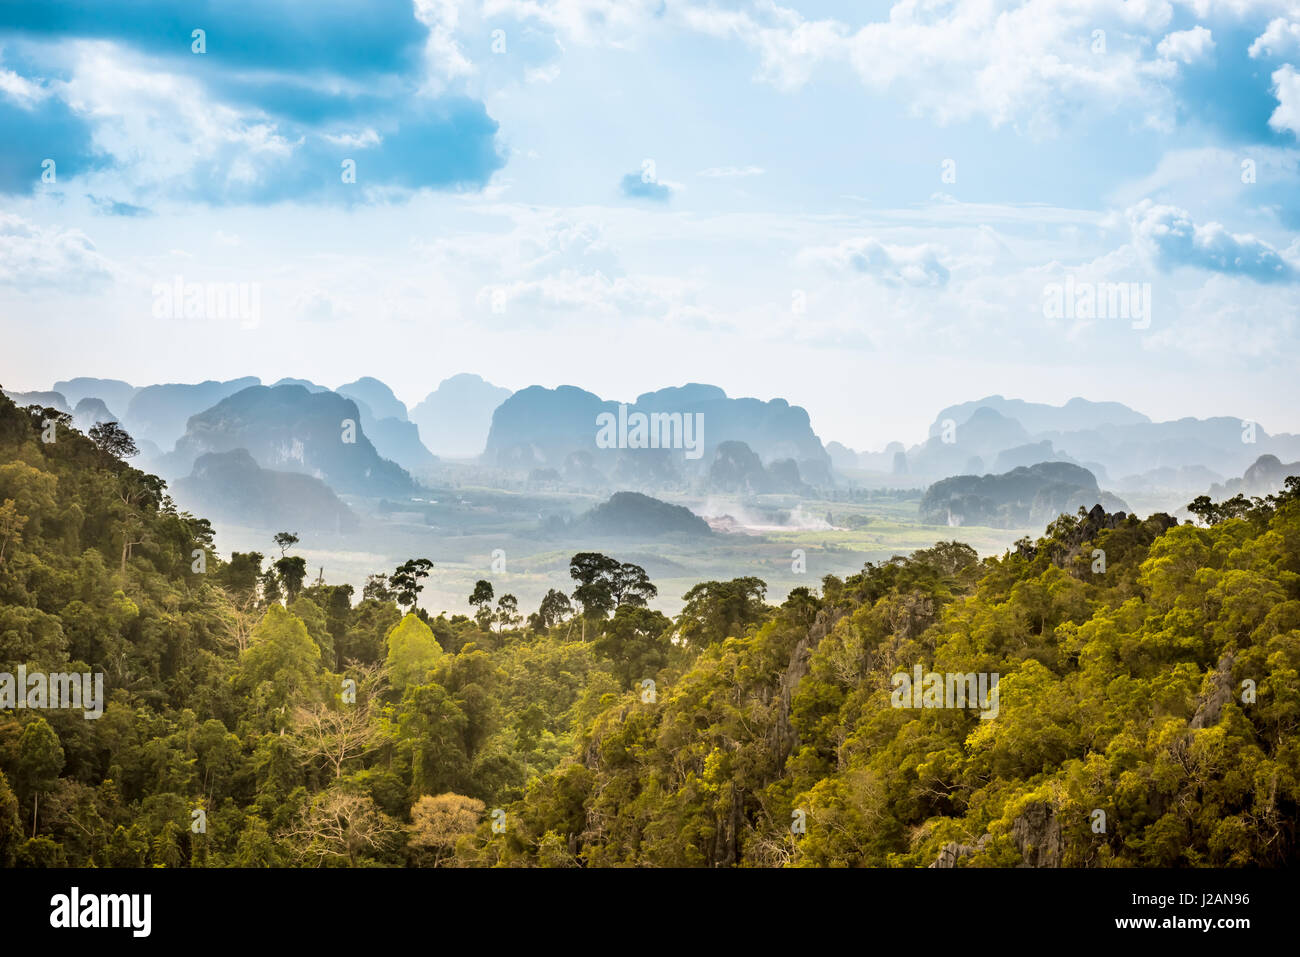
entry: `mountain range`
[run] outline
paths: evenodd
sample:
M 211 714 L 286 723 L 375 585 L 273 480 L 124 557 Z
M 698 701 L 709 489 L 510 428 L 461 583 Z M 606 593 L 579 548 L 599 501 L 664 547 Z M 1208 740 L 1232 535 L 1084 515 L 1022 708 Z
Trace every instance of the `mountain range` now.
M 766 465 L 782 459 L 793 460 L 803 481 L 824 486 L 833 483 L 830 457 L 813 429 L 807 411 L 782 399 L 729 398 L 718 386 L 693 383 L 642 394 L 631 404 L 622 404 L 569 385 L 552 389 L 534 386 L 516 392 L 495 410 L 483 458 L 488 463 L 504 469 L 571 469 L 575 453 L 589 458 L 594 477 L 605 478 L 615 474 L 628 452 L 658 451 L 665 475 L 681 480 L 707 471 L 721 443 L 742 442 Z M 699 422 L 698 448 L 689 448 L 685 439 L 669 448 L 640 448 L 621 437 L 613 444 L 601 442 L 601 416 L 610 416 L 609 422 L 634 422 L 636 416 L 678 416 L 691 423 Z M 656 456 L 637 455 L 647 461 Z
M 513 393 L 471 373 L 446 378 L 409 412 L 387 384 L 369 375 L 332 388 L 305 379 L 284 377 L 268 388 L 255 377 L 135 386 L 120 379 L 81 377 L 57 381 L 53 390 L 6 394 L 21 404 L 38 404 L 67 412 L 83 433 L 98 423 L 119 420 L 141 448 L 138 464 L 174 480 L 188 479 L 200 457 L 243 449 L 259 471 L 310 474 L 335 492 L 366 497 L 408 497 L 442 465 L 438 455 L 471 460 L 530 482 L 602 490 L 683 490 L 746 496 L 769 494 L 802 495 L 839 484 L 872 484 L 881 473 L 929 487 L 941 483 L 924 507 L 932 520 L 958 498 L 957 522 L 985 513 L 1000 521 L 1037 520 L 1040 509 L 1018 492 L 1007 502 L 988 490 L 1044 476 L 1087 497 L 1101 495 L 1102 486 L 1150 505 L 1149 492 L 1179 497 L 1227 489 L 1276 491 L 1286 462 L 1300 458 L 1300 435 L 1270 434 L 1256 424 L 1230 416 L 1157 422 L 1124 404 L 1074 398 L 1059 406 L 994 395 L 948 406 L 937 413 L 924 440 L 909 447 L 897 441 L 876 452 L 857 452 L 838 442 L 823 443 L 805 410 L 782 399 L 732 398 L 715 385 L 695 383 L 648 392 L 625 404 L 573 386 L 532 386 Z M 663 433 L 684 440 L 671 447 L 639 447 L 627 427 L 640 419 L 698 426 L 697 431 Z M 602 420 L 623 430 L 602 436 Z M 1065 494 L 1045 491 L 1041 507 Z M 1036 468 L 1046 464 L 1070 467 L 1060 473 Z M 343 437 L 346 421 L 355 423 L 349 441 Z
M 185 475 L 200 457 L 208 453 L 245 449 L 260 467 L 315 476 L 336 491 L 369 496 L 411 494 L 417 487 L 407 471 L 380 455 L 365 432 L 363 418 L 356 401 L 331 391 L 312 392 L 302 385 L 283 385 L 271 387 L 255 386 L 242 390 L 190 418 L 184 435 L 163 459 L 164 475 Z

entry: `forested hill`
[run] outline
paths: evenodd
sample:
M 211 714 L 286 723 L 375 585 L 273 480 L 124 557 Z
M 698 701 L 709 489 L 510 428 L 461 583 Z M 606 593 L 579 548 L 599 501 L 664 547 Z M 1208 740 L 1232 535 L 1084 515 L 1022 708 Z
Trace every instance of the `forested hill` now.
M 672 865 L 1133 866 L 1296 864 L 1297 801 L 1300 796 L 1300 484 L 1293 478 L 1279 502 L 1237 501 L 1222 510 L 1198 503 L 1213 527 L 1174 526 L 1165 516 L 1117 522 L 1102 513 L 1058 519 L 1037 543 L 1022 542 L 1014 554 L 981 562 L 964 546 L 948 542 L 841 581 L 826 579 L 821 600 L 799 593 L 741 638 L 705 630 L 701 658 L 650 705 L 628 698 L 599 716 L 573 761 L 536 786 L 516 810 L 507 842 L 480 841 L 479 860 Z M 892 676 L 920 665 L 927 671 L 999 673 L 1000 708 L 992 721 L 973 710 L 892 708 Z M 1253 682 L 1255 701 L 1243 704 L 1243 682 Z
M 646 607 L 657 592 L 641 568 L 595 552 L 573 556 L 571 593 L 556 587 L 525 621 L 514 599 L 482 581 L 470 599 L 478 614 L 433 617 L 417 605 L 428 562 L 412 560 L 353 595 L 351 587 L 309 582 L 291 534 L 261 554 L 211 555 L 211 526 L 174 508 L 161 482 L 124 464 L 131 440 L 108 426 L 83 437 L 53 410 L 20 409 L 0 397 L 0 671 L 102 671 L 108 705 L 96 721 L 75 710 L 0 710 L 0 864 L 25 866 L 726 865 L 1295 865 L 1300 756 L 1300 480 L 1272 499 L 1192 503 L 1201 525 L 1093 513 L 1058 518 L 1040 539 L 986 561 L 953 541 L 794 592 L 775 608 L 757 577 L 697 584 L 676 621 Z M 978 707 L 898 707 L 897 679 L 919 671 L 998 678 L 997 696 Z

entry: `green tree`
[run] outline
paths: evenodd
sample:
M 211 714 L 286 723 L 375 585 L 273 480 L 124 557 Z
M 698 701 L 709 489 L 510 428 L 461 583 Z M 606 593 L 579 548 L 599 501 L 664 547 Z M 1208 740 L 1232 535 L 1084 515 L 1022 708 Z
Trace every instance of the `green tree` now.
M 478 580 L 469 599 L 469 604 L 475 608 L 475 618 L 481 628 L 487 630 L 490 625 L 492 614 L 491 603 L 494 596 L 493 585 L 487 580 Z
M 550 589 L 543 598 L 537 612 L 529 616 L 529 625 L 536 630 L 547 630 L 562 622 L 573 614 L 572 606 L 567 595 L 557 589 Z
M 583 617 L 589 619 L 606 618 L 616 606 L 613 585 L 614 577 L 621 567 L 616 560 L 602 554 L 593 552 L 576 553 L 570 560 L 570 577 L 578 583 L 572 594 L 573 599 L 582 607 Z
M 662 613 L 638 606 L 625 604 L 618 608 L 605 630 L 593 643 L 593 650 L 613 663 L 616 676 L 624 688 L 630 688 L 642 679 L 652 678 L 668 663 L 672 648 L 672 621 Z
M 725 582 L 711 581 L 696 585 L 683 596 L 684 605 L 679 621 L 681 638 L 691 647 L 703 648 L 728 638 L 742 636 L 749 627 L 759 624 L 766 618 L 769 610 L 764 601 L 766 583 L 755 577 L 742 577 Z
M 394 594 L 389 585 L 388 577 L 383 574 L 372 574 L 367 577 L 362 594 L 363 600 L 373 600 L 383 602 L 394 600 Z
M 388 585 L 392 592 L 394 598 L 400 606 L 414 610 L 418 604 L 418 596 L 423 587 L 420 583 L 422 579 L 427 578 L 434 563 L 426 558 L 408 560 L 398 567 L 388 579 Z
M 503 631 L 516 627 L 521 620 L 518 611 L 518 600 L 513 594 L 503 594 L 498 600 L 497 604 L 496 619 L 499 628 Z
M 87 435 L 98 449 L 107 457 L 117 460 L 133 457 L 139 453 L 139 449 L 131 436 L 115 422 L 104 422 L 91 427 Z
M 16 766 L 17 773 L 16 780 L 20 787 L 31 799 L 33 808 L 32 825 L 32 838 L 36 837 L 40 794 L 52 789 L 65 762 L 65 754 L 58 735 L 44 718 L 38 716 L 25 726 L 19 739 Z
M 311 638 L 303 621 L 278 604 L 272 604 L 253 631 L 250 644 L 240 659 L 240 686 L 256 693 L 267 708 L 280 707 L 301 697 L 312 697 L 322 664 L 320 648 Z
M 303 586 L 307 572 L 305 560 L 299 556 L 278 558 L 272 565 L 288 599 L 292 601 L 297 597 Z
M 431 628 L 412 611 L 405 615 L 401 620 L 387 635 L 387 668 L 394 687 L 401 690 L 408 686 L 424 682 L 428 674 L 442 658 L 444 653 L 437 641 Z

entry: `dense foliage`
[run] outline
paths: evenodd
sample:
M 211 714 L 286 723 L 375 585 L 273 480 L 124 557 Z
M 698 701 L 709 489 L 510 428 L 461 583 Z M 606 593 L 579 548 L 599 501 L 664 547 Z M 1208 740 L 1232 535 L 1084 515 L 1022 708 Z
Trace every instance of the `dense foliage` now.
M 30 866 L 540 865 L 544 866 L 1005 865 L 1276 865 L 1296 863 L 1300 760 L 1300 482 L 1279 496 L 1224 510 L 1200 509 L 1204 525 L 1093 514 L 1058 518 L 1041 539 L 989 560 L 952 541 L 796 591 L 774 608 L 757 577 L 697 584 L 676 621 L 647 606 L 657 591 L 640 567 L 592 552 L 573 556 L 571 593 L 554 589 L 527 619 L 486 581 L 470 596 L 478 614 L 434 617 L 417 603 L 431 564 L 418 557 L 370 581 L 359 598 L 350 587 L 309 581 L 293 535 L 276 536 L 279 556 L 211 554 L 212 526 L 173 507 L 162 483 L 121 461 L 132 449 L 117 433 L 83 436 L 53 410 L 21 409 L 0 397 L 0 670 L 103 671 L 108 704 L 97 721 L 74 710 L 0 710 L 0 864 Z M 892 676 L 920 665 L 927 671 L 1000 675 L 998 716 L 984 721 L 974 708 L 905 709 L 891 706 Z

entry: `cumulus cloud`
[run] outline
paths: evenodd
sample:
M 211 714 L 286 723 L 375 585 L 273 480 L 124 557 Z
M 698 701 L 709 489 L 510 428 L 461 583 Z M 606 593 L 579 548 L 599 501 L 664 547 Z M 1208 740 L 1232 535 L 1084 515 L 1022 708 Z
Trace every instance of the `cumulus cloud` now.
M 833 246 L 816 247 L 803 251 L 798 258 L 804 263 L 819 264 L 838 272 L 848 272 L 870 276 L 891 285 L 906 285 L 920 287 L 942 287 L 949 281 L 950 271 L 941 258 L 939 249 L 931 244 L 907 245 L 887 245 L 870 236 L 845 240 Z
M 1297 267 L 1270 244 L 1249 234 L 1233 234 L 1218 222 L 1196 224 L 1187 210 L 1145 200 L 1126 211 L 1135 245 L 1159 266 L 1166 269 L 1187 266 L 1225 274 L 1243 276 L 1259 282 L 1293 282 L 1300 278 Z
M 41 5 L 0 5 L 0 44 L 17 39 L 24 54 L 18 72 L 0 66 L 0 125 L 16 155 L 12 164 L 0 160 L 0 192 L 21 193 L 35 189 L 30 154 L 57 159 L 60 178 L 97 170 L 120 175 L 121 184 L 137 191 L 136 199 L 195 199 L 209 203 L 270 202 L 307 196 L 350 204 L 393 191 L 482 187 L 505 162 L 496 147 L 497 122 L 455 82 L 474 72 L 453 38 L 459 7 L 449 0 L 376 0 L 362 17 L 343 3 L 304 4 L 287 0 L 234 4 L 203 0 L 187 6 L 166 0 L 139 0 L 128 17 L 99 6 L 52 0 Z M 340 163 L 351 158 L 358 166 L 355 188 L 341 189 Z M 206 53 L 191 52 L 192 24 L 205 28 Z
M 1210 30 L 1199 25 L 1189 30 L 1171 32 L 1160 41 L 1157 47 L 1157 54 L 1164 59 L 1176 60 L 1186 64 L 1192 64 L 1207 58 L 1214 50 L 1215 44 Z
M 1253 59 L 1268 56 L 1280 57 L 1300 53 L 1300 23 L 1289 21 L 1283 18 L 1274 18 L 1268 25 L 1264 32 L 1252 42 L 1248 52 Z
M 419 61 L 427 34 L 410 0 L 371 0 L 362 16 L 350 5 L 339 3 L 304 4 L 295 0 L 260 0 L 235 4 L 224 0 L 192 0 L 183 4 L 170 0 L 134 0 L 128 13 L 105 4 L 89 4 L 76 0 L 45 0 L 38 4 L 0 4 L 0 31 L 39 40 L 64 39 L 108 40 L 161 57 L 191 58 L 191 33 L 197 24 L 206 31 L 208 54 L 236 66 L 271 71 L 320 71 L 370 75 L 403 72 Z
M 1280 131 L 1288 131 L 1300 138 L 1300 75 L 1294 67 L 1288 64 L 1272 73 L 1273 91 L 1279 104 L 1270 117 L 1269 126 Z
M 895 2 L 885 19 L 855 27 L 832 19 L 809 20 L 796 11 L 769 2 L 747 10 L 724 11 L 713 8 L 674 8 L 688 27 L 710 35 L 739 39 L 759 55 L 759 77 L 783 90 L 803 86 L 822 63 L 846 63 L 869 89 L 903 95 L 915 111 L 948 122 L 983 116 L 994 125 L 1013 123 L 1048 129 L 1084 103 L 1107 105 L 1123 102 L 1137 106 L 1162 122 L 1171 115 L 1172 99 L 1167 88 L 1171 61 L 1144 59 L 1141 46 L 1117 42 L 1126 35 L 1155 33 L 1167 27 L 1173 13 L 1167 3 L 1099 4 L 1064 4 L 1056 0 L 992 3 L 981 0 L 955 0 L 947 4 Z M 1113 42 L 1101 53 L 1093 49 L 1094 31 L 1110 32 Z M 1192 39 L 1170 41 L 1181 49 Z

